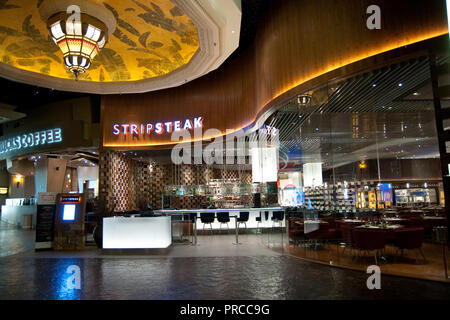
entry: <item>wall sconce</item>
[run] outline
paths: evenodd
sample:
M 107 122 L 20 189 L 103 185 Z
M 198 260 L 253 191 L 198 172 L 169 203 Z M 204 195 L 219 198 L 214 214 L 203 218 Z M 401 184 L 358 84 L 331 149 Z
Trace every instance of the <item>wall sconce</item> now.
M 22 182 L 23 178 L 21 175 L 16 175 L 14 178 L 14 182 L 20 184 Z

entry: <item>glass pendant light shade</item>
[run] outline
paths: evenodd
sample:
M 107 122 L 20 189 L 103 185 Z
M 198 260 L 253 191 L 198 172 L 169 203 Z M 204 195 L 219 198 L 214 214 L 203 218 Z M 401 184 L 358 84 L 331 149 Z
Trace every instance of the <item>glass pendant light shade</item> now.
M 81 14 L 81 21 L 77 22 L 68 20 L 69 15 L 63 12 L 50 17 L 48 24 L 48 28 L 53 39 L 63 53 L 64 61 L 67 68 L 74 73 L 76 78 L 90 67 L 92 61 L 99 52 L 105 45 L 107 41 L 107 30 L 105 25 L 99 20 L 91 16 L 85 14 Z

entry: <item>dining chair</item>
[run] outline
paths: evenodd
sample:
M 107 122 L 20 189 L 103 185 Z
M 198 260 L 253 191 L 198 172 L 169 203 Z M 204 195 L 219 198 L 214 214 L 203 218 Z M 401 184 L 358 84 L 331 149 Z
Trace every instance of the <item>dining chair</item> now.
M 288 223 L 288 232 L 289 240 L 295 244 L 297 245 L 301 242 L 305 240 L 305 235 L 304 230 L 303 219 L 301 218 L 289 218 L 287 219 Z
M 386 241 L 386 236 L 384 231 L 374 230 L 359 230 L 355 228 L 352 232 L 353 244 L 355 248 L 359 250 L 359 258 L 362 252 L 367 252 L 374 251 L 375 264 L 378 264 L 377 256 L 381 255 L 381 250 L 385 249 Z
M 426 259 L 424 254 L 422 250 L 422 246 L 424 238 L 424 228 L 410 228 L 406 229 L 397 230 L 393 233 L 395 234 L 394 243 L 395 248 L 396 246 L 396 251 L 401 250 L 402 257 L 404 250 L 413 250 L 415 254 L 416 262 L 417 264 L 418 262 L 417 250 L 418 250 L 423 258 L 423 262 L 426 263 Z
M 342 242 L 344 245 L 344 247 L 342 251 L 342 254 L 344 254 L 346 248 L 349 248 L 351 255 L 353 248 L 354 250 L 353 243 L 352 231 L 353 229 L 355 227 L 350 224 L 342 223 L 341 226 Z

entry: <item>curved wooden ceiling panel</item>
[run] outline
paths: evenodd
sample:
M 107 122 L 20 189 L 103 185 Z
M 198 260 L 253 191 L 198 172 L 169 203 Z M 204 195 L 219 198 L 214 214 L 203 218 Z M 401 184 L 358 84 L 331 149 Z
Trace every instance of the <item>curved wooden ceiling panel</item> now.
M 340 72 L 356 72 L 385 63 L 390 59 L 379 55 L 446 34 L 448 31 L 444 1 L 415 2 L 413 7 L 408 0 L 376 0 L 382 11 L 382 30 L 370 30 L 366 28 L 367 6 L 374 4 L 372 0 L 344 0 L 340 1 L 320 0 L 287 0 L 274 3 L 265 20 L 261 23 L 254 44 L 243 54 L 215 72 L 181 87 L 158 92 L 128 96 L 103 96 L 102 117 L 103 145 L 108 148 L 120 150 L 163 146 L 172 143 L 168 135 L 160 135 L 141 140 L 136 137 L 119 137 L 112 134 L 112 125 L 117 122 L 128 123 L 132 121 L 170 121 L 187 118 L 191 115 L 202 116 L 205 120 L 205 128 L 218 128 L 223 136 L 227 129 L 234 130 L 256 128 L 261 120 L 261 115 L 275 104 L 289 98 L 299 90 L 305 90 L 316 81 L 326 81 Z

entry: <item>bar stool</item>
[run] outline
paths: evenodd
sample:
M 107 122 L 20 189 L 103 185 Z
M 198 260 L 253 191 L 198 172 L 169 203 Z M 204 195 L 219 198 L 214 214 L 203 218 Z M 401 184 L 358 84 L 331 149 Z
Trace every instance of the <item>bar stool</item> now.
M 217 212 L 217 219 L 220 225 L 219 226 L 219 230 L 221 230 L 221 228 L 222 224 L 226 224 L 227 228 L 227 230 L 229 229 L 228 222 L 229 224 L 230 220 L 229 212 Z
M 196 228 L 197 213 L 195 212 L 190 212 L 189 214 L 189 218 L 193 226 L 193 228 Z M 197 230 L 195 229 L 192 235 L 192 242 L 194 242 L 194 237 L 196 236 L 196 232 Z
M 269 221 L 269 213 L 270 213 L 269 211 L 265 211 L 264 214 L 265 220 L 263 221 L 265 221 L 264 225 L 267 226 L 267 221 Z
M 259 216 L 254 219 L 257 221 L 257 228 L 259 228 L 259 224 L 262 223 L 262 214 L 260 210 L 259 215 Z
M 210 224 L 211 234 L 213 233 L 212 224 L 213 223 L 215 219 L 215 215 L 214 212 L 201 212 L 200 215 L 200 219 L 203 224 L 203 230 L 205 229 L 205 225 Z
M 282 222 L 284 219 L 284 211 L 274 211 L 272 217 L 273 224 L 278 223 L 281 228 L 282 226 Z
M 241 223 L 242 223 L 246 226 L 244 227 L 247 228 L 246 223 L 247 221 L 248 223 L 249 217 L 249 212 L 240 212 L 238 219 L 237 217 L 237 222 L 238 228 Z

